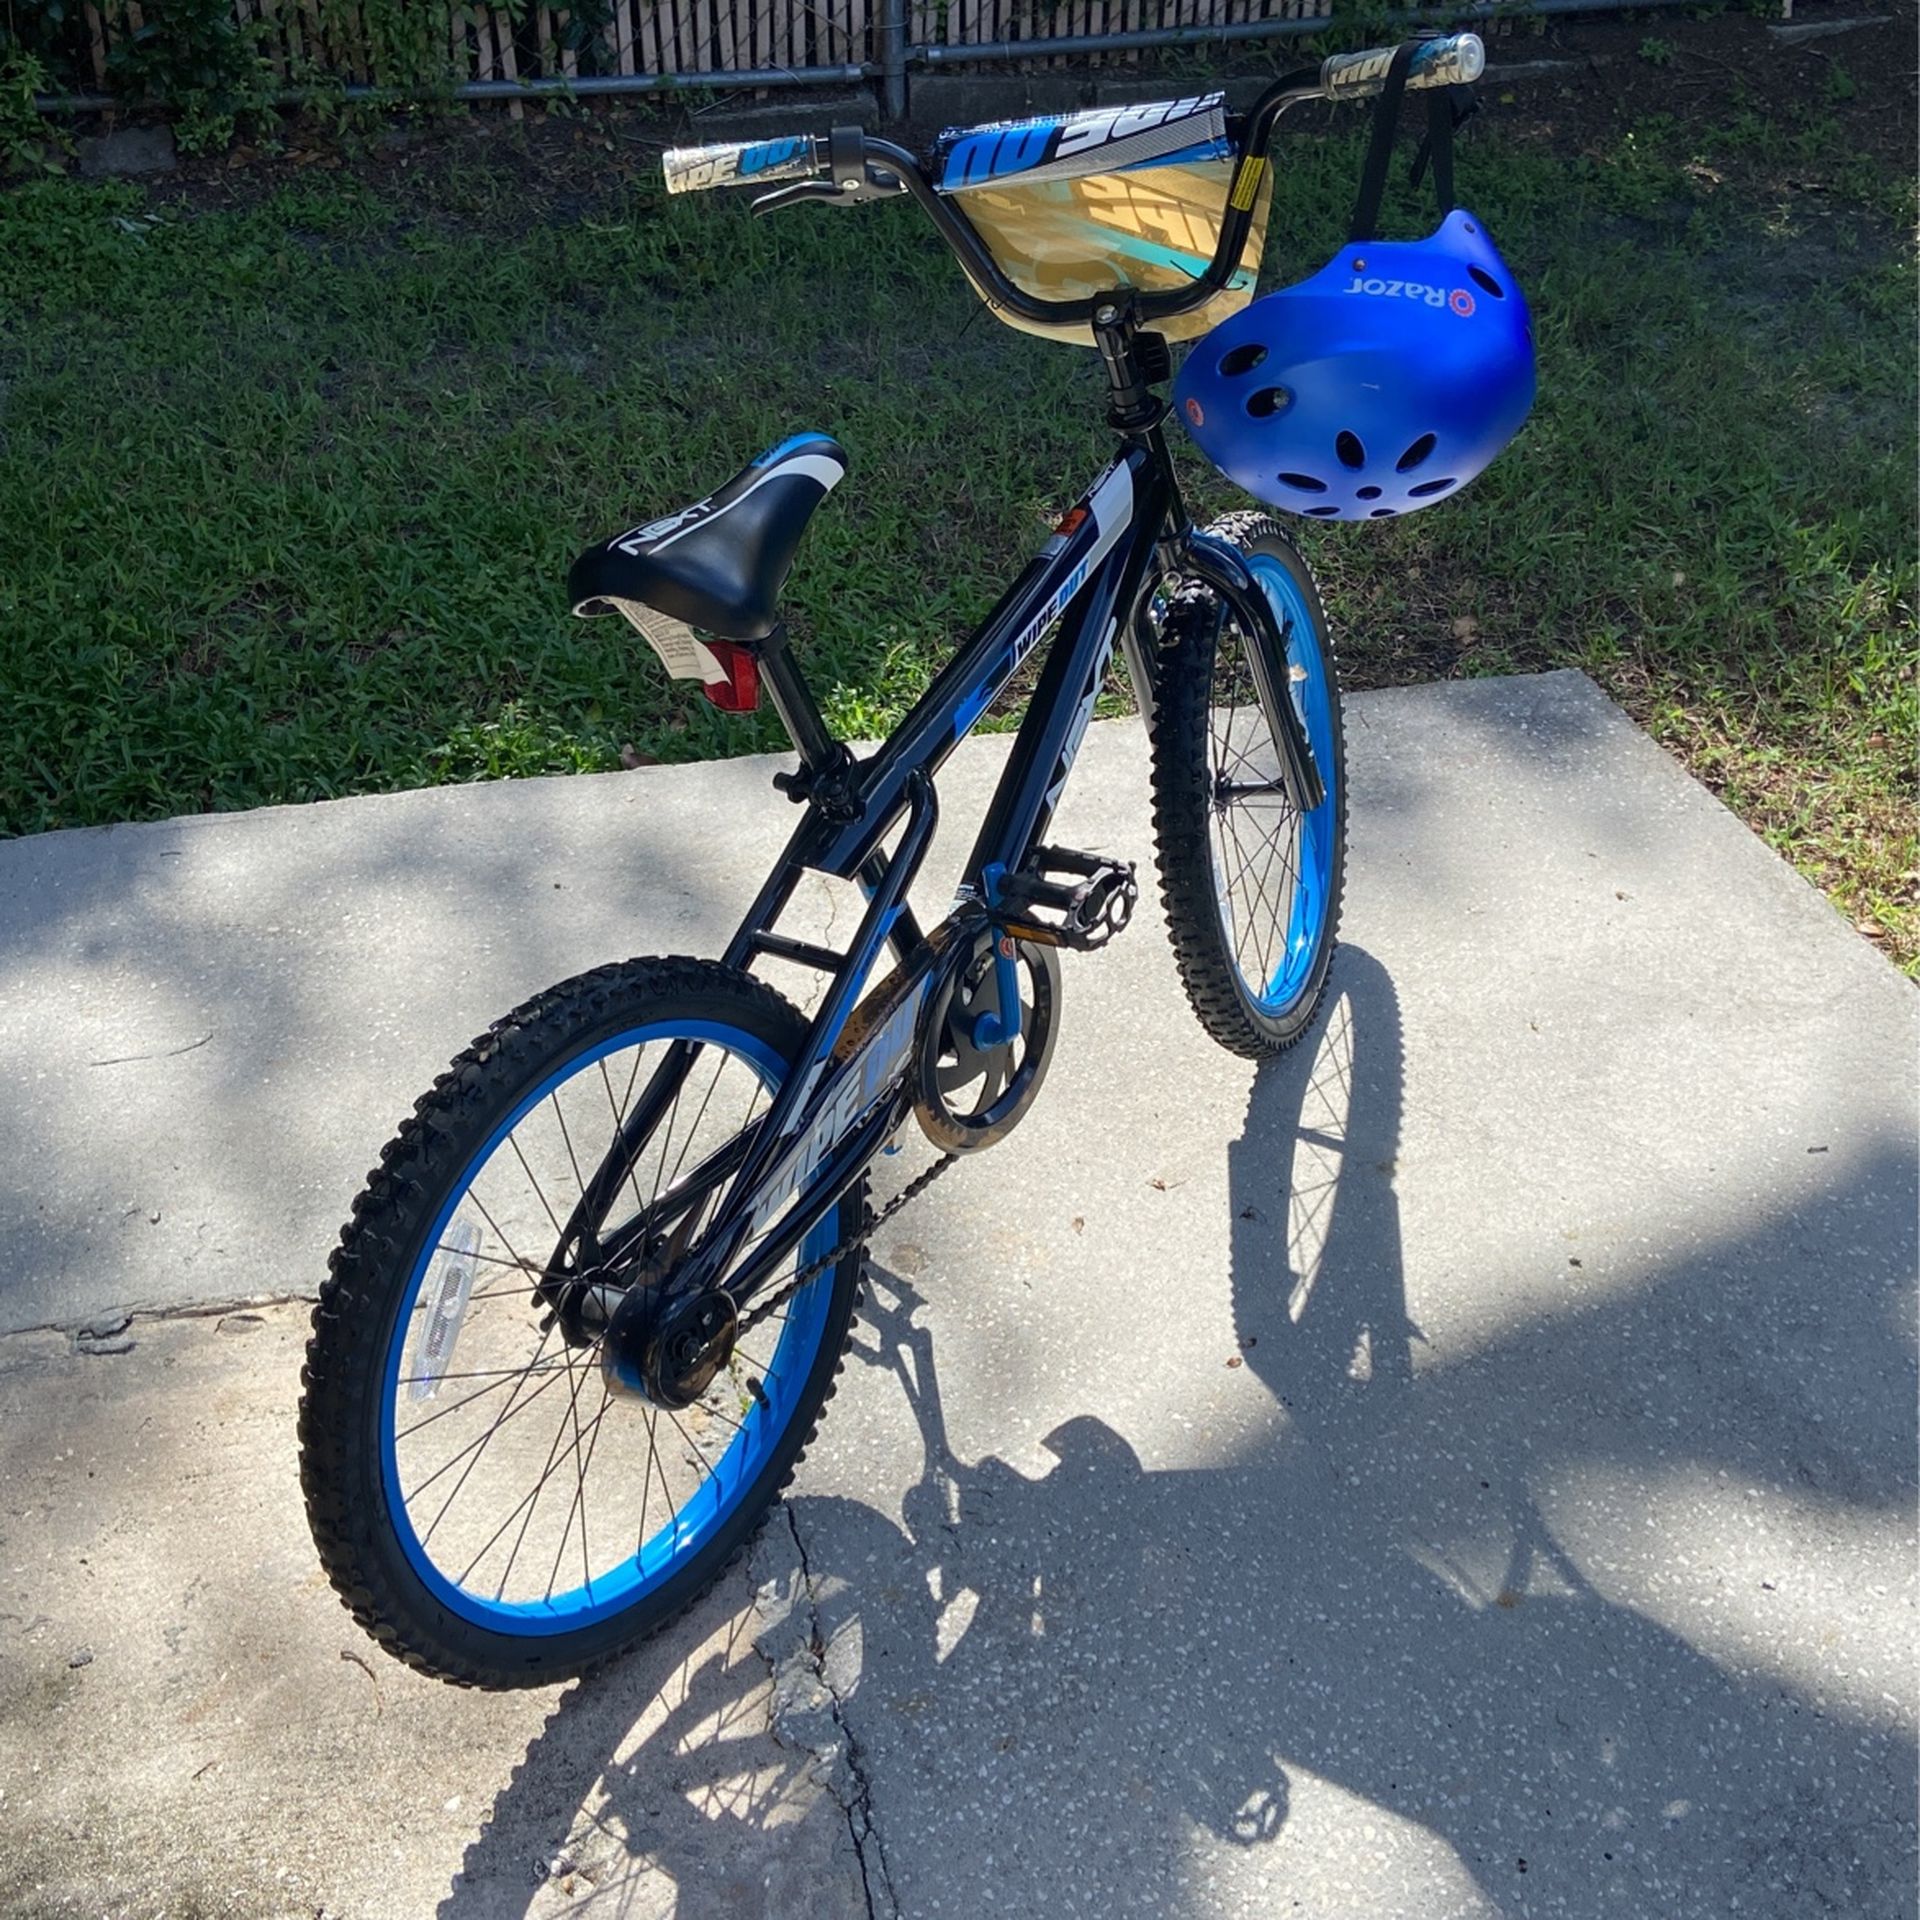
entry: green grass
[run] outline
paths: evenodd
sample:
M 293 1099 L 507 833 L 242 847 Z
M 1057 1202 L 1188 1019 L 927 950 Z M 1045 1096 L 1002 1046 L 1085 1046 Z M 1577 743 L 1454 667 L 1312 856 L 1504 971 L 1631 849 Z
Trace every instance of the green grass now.
M 0 197 L 0 682 L 12 749 L 0 761 L 0 831 L 23 831 L 474 778 L 618 766 L 623 745 L 669 760 L 776 745 L 773 720 L 732 721 L 665 679 L 623 626 L 567 617 L 563 575 L 577 546 L 703 491 L 794 428 L 828 427 L 850 448 L 854 471 L 810 531 L 791 589 L 792 625 L 837 726 L 869 737 L 887 728 L 1104 456 L 1094 356 L 1024 338 L 983 315 L 910 207 L 749 220 L 739 204 L 664 202 L 582 130 L 584 162 L 533 164 L 498 138 L 405 173 L 319 173 L 227 210 L 131 188 L 45 179 Z M 1540 345 L 1541 403 L 1520 442 L 1461 500 L 1386 528 L 1306 528 L 1355 684 L 1562 664 L 1586 667 L 1906 964 L 1920 957 L 1913 826 L 1914 262 L 1892 219 L 1911 220 L 1911 186 L 1851 157 L 1814 115 L 1787 127 L 1734 114 L 1703 137 L 1653 123 L 1596 160 L 1477 137 L 1462 156 L 1463 187 L 1530 289 Z M 1332 251 L 1357 162 L 1357 135 L 1290 145 L 1267 260 L 1295 271 Z M 1827 170 L 1819 196 L 1733 194 L 1718 182 L 1761 150 L 1781 167 Z M 1198 505 L 1233 501 L 1194 460 Z

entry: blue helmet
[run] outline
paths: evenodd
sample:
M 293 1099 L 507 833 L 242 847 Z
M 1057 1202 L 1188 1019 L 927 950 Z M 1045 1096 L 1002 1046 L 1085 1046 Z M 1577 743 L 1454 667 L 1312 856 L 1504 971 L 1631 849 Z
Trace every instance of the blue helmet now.
M 1209 459 L 1248 493 L 1279 508 L 1319 518 L 1357 520 L 1395 516 L 1452 495 L 1484 470 L 1517 432 L 1533 403 L 1535 374 L 1529 313 L 1517 282 L 1473 215 L 1455 209 L 1429 237 L 1418 242 L 1349 241 L 1324 269 L 1299 284 L 1265 295 L 1197 341 L 1173 388 L 1178 414 Z

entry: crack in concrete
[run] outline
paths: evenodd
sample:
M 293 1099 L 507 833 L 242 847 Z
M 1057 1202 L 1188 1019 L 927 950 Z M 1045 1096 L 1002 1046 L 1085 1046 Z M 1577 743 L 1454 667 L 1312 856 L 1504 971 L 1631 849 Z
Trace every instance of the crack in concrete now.
M 772 1597 L 782 1583 L 777 1576 L 759 1585 L 755 1604 L 766 1623 L 754 1640 L 773 1678 L 772 1731 L 777 1743 L 808 1755 L 823 1784 L 844 1817 L 861 1880 L 868 1920 L 898 1920 L 899 1908 L 876 1819 L 867 1764 L 831 1672 L 830 1652 L 822 1636 L 811 1567 L 793 1508 L 782 1505 L 774 1525 L 783 1520 L 798 1564 L 784 1600 Z
M 192 1052 L 209 1044 L 214 1035 L 211 1031 L 183 1045 L 157 1051 L 87 1061 L 90 1067 L 96 1068 L 175 1058 Z
M 225 1297 L 207 1301 L 160 1305 L 136 1305 L 94 1312 L 76 1320 L 45 1322 L 0 1331 L 0 1342 L 37 1334 L 63 1334 L 74 1340 L 83 1340 L 103 1328 L 114 1334 L 124 1331 L 135 1321 L 167 1321 L 202 1318 L 215 1318 L 257 1311 L 263 1308 L 302 1304 L 311 1305 L 318 1296 L 315 1289 Z

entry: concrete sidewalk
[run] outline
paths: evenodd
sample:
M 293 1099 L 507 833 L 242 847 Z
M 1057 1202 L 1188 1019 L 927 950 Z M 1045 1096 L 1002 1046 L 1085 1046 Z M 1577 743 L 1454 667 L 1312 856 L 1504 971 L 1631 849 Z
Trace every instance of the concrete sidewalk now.
M 957 1170 L 875 1241 L 875 1299 L 818 1447 L 754 1559 L 682 1627 L 592 1684 L 498 1700 L 422 1683 L 363 1641 L 320 1580 L 299 1508 L 292 1433 L 303 1311 L 346 1203 L 411 1097 L 488 1019 L 559 976 L 631 951 L 717 951 L 791 818 L 760 761 L 447 790 L 0 845 L 0 1071 L 23 1092 L 0 1122 L 0 1764 L 0 1913 L 619 1915 L 1898 1915 L 1915 1913 L 1914 990 L 1576 674 L 1358 696 L 1349 706 L 1354 861 L 1333 1006 L 1311 1046 L 1257 1071 L 1212 1049 L 1182 1004 L 1151 889 L 1127 938 L 1068 967 L 1061 1053 L 1019 1143 Z M 1149 861 L 1143 742 L 1132 722 L 1091 731 L 1057 837 Z M 1006 748 L 988 739 L 956 756 L 930 874 L 949 879 Z M 818 932 L 849 907 L 819 881 L 802 903 Z

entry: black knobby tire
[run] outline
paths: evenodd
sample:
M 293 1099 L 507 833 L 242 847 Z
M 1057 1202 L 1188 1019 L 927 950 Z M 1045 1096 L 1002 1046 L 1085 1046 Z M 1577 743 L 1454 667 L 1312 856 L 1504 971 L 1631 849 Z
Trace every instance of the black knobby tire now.
M 1334 649 L 1319 593 L 1305 561 L 1270 517 L 1238 513 L 1217 521 L 1207 530 L 1239 547 L 1286 605 L 1289 653 L 1306 677 L 1296 681 L 1286 656 L 1270 662 L 1270 683 L 1287 690 L 1321 738 L 1317 751 L 1327 804 L 1306 822 L 1282 799 L 1222 802 L 1223 775 L 1252 686 L 1246 647 L 1258 643 L 1195 582 L 1172 591 L 1160 629 L 1158 701 L 1151 748 L 1157 862 L 1171 941 L 1187 999 L 1208 1035 L 1233 1053 L 1256 1059 L 1283 1051 L 1306 1032 L 1321 1002 L 1338 930 L 1345 860 L 1344 738 Z M 1258 920 L 1268 902 L 1237 919 L 1234 873 L 1300 887 L 1311 864 L 1313 909 L 1286 967 L 1284 989 L 1270 994 L 1248 978 L 1247 967 L 1259 964 Z M 1245 842 L 1254 833 L 1273 836 L 1268 854 Z M 1255 697 L 1250 711 L 1259 728 L 1266 724 Z M 1227 738 L 1222 742 L 1222 700 L 1228 703 Z M 1286 931 L 1276 920 L 1272 930 L 1287 951 Z M 1319 858 L 1306 859 L 1309 829 Z M 1269 732 L 1264 751 L 1277 773 Z M 1325 702 L 1317 715 L 1304 710 L 1314 701 Z
M 559 1631 L 503 1632 L 465 1616 L 434 1590 L 412 1556 L 423 1552 L 410 1521 L 405 1542 L 397 1531 L 383 1455 L 383 1405 L 397 1403 L 395 1342 L 416 1359 L 418 1330 L 400 1327 L 402 1312 L 419 1313 L 428 1270 L 454 1196 L 477 1192 L 476 1167 L 489 1166 L 503 1126 L 572 1062 L 588 1060 L 626 1034 L 693 1022 L 743 1035 L 784 1070 L 801 1047 L 806 1024 L 792 1004 L 763 983 L 707 960 L 639 959 L 601 968 L 543 992 L 494 1025 L 421 1098 L 356 1199 L 313 1314 L 299 1418 L 301 1478 L 312 1532 L 329 1579 L 361 1626 L 390 1652 L 418 1670 L 458 1684 L 490 1688 L 539 1686 L 584 1673 L 659 1631 L 703 1595 L 750 1542 L 803 1454 L 835 1385 L 859 1291 L 864 1255 L 854 1251 L 820 1278 L 819 1344 L 809 1363 L 796 1368 L 781 1413 L 785 1425 L 762 1428 L 762 1447 L 707 1534 L 651 1589 L 607 1617 Z M 808 1247 L 851 1239 L 867 1219 L 864 1179 L 839 1203 Z M 587 1517 L 582 1506 L 579 1550 L 588 1558 Z M 716 1078 L 733 1057 L 715 1044 Z M 614 1398 L 599 1409 L 642 1407 L 639 1401 Z M 579 1467 L 582 1494 L 595 1449 Z

